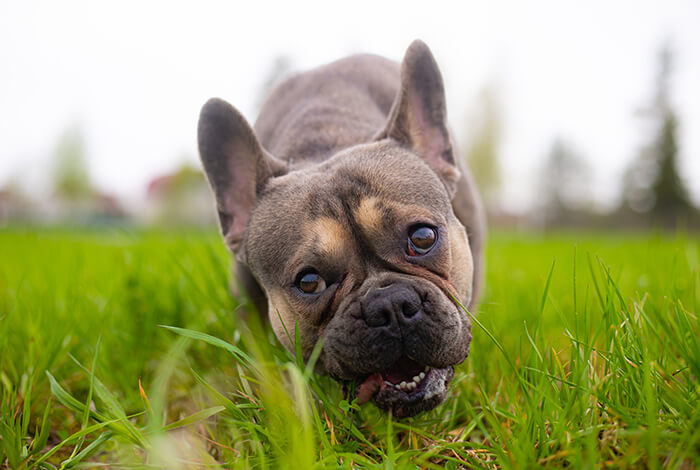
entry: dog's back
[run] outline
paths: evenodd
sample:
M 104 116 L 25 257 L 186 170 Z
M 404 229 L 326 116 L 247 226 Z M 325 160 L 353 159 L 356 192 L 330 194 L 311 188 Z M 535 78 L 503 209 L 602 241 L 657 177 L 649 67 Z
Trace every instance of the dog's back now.
M 399 64 L 378 56 L 364 54 L 349 57 L 288 78 L 276 87 L 265 101 L 255 126 L 255 130 L 264 148 L 293 166 L 303 165 L 304 161 L 318 162 L 327 158 L 343 148 L 369 141 L 382 129 L 399 88 L 400 82 Z

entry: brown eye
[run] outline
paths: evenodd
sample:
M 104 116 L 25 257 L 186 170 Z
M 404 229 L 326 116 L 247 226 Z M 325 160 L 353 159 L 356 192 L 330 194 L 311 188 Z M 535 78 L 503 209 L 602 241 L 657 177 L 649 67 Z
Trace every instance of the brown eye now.
M 298 276 L 296 284 L 299 289 L 304 293 L 309 294 L 314 294 L 322 292 L 326 288 L 326 284 L 324 280 L 317 272 L 313 271 L 308 271 L 302 273 Z
M 408 254 L 411 256 L 419 256 L 428 253 L 433 246 L 434 246 L 437 239 L 437 231 L 435 228 L 424 225 L 421 225 L 414 227 L 409 231 L 408 244 Z

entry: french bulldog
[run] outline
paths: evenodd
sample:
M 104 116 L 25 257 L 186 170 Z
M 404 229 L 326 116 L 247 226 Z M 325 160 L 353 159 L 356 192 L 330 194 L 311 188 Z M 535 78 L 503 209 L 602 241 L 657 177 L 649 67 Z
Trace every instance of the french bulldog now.
M 471 337 L 471 318 L 457 303 L 473 308 L 480 288 L 485 224 L 482 207 L 472 179 L 448 130 L 443 79 L 429 48 L 419 40 L 410 45 L 401 64 L 373 55 L 355 55 L 288 78 L 272 90 L 265 102 L 253 128 L 231 104 L 213 97 L 202 108 L 198 128 L 198 142 L 202 163 L 214 195 L 224 242 L 236 258 L 236 276 L 262 313 L 266 313 L 278 339 L 287 349 L 293 350 L 293 333 L 298 324 L 302 355 L 307 359 L 318 341 L 323 341 L 316 368 L 347 385 L 354 382 L 358 402 L 371 400 L 397 417 L 408 417 L 435 407 L 445 399 L 454 368 L 468 356 Z

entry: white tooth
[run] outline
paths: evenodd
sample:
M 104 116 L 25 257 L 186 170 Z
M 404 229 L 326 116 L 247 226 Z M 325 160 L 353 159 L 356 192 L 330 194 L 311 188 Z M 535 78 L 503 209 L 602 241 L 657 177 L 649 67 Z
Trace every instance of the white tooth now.
M 409 384 L 410 390 L 413 390 L 417 388 L 417 384 L 414 382 L 412 382 Z
M 400 389 L 405 389 L 407 385 L 408 384 L 404 381 L 403 381 L 398 385 L 402 388 Z
M 425 377 L 425 373 L 423 372 L 422 371 L 419 375 L 420 380 L 424 379 Z
M 418 376 L 414 376 L 413 378 L 413 382 L 418 383 L 420 382 L 421 378 Z
M 398 390 L 400 390 L 400 386 L 401 385 L 397 384 L 393 386 L 395 387 L 394 388 Z
M 385 381 L 385 384 L 389 386 L 393 386 L 394 385 L 390 382 L 388 381 Z

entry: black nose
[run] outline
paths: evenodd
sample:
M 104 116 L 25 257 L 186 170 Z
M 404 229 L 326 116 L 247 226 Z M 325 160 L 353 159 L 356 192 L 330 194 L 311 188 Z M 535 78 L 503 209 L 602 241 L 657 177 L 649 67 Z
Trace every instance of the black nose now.
M 413 289 L 405 285 L 399 284 L 376 289 L 371 292 L 362 299 L 362 310 L 365 322 L 370 327 L 382 327 L 394 325 L 398 323 L 404 323 L 409 320 L 415 320 L 420 314 L 422 306 L 420 297 Z

